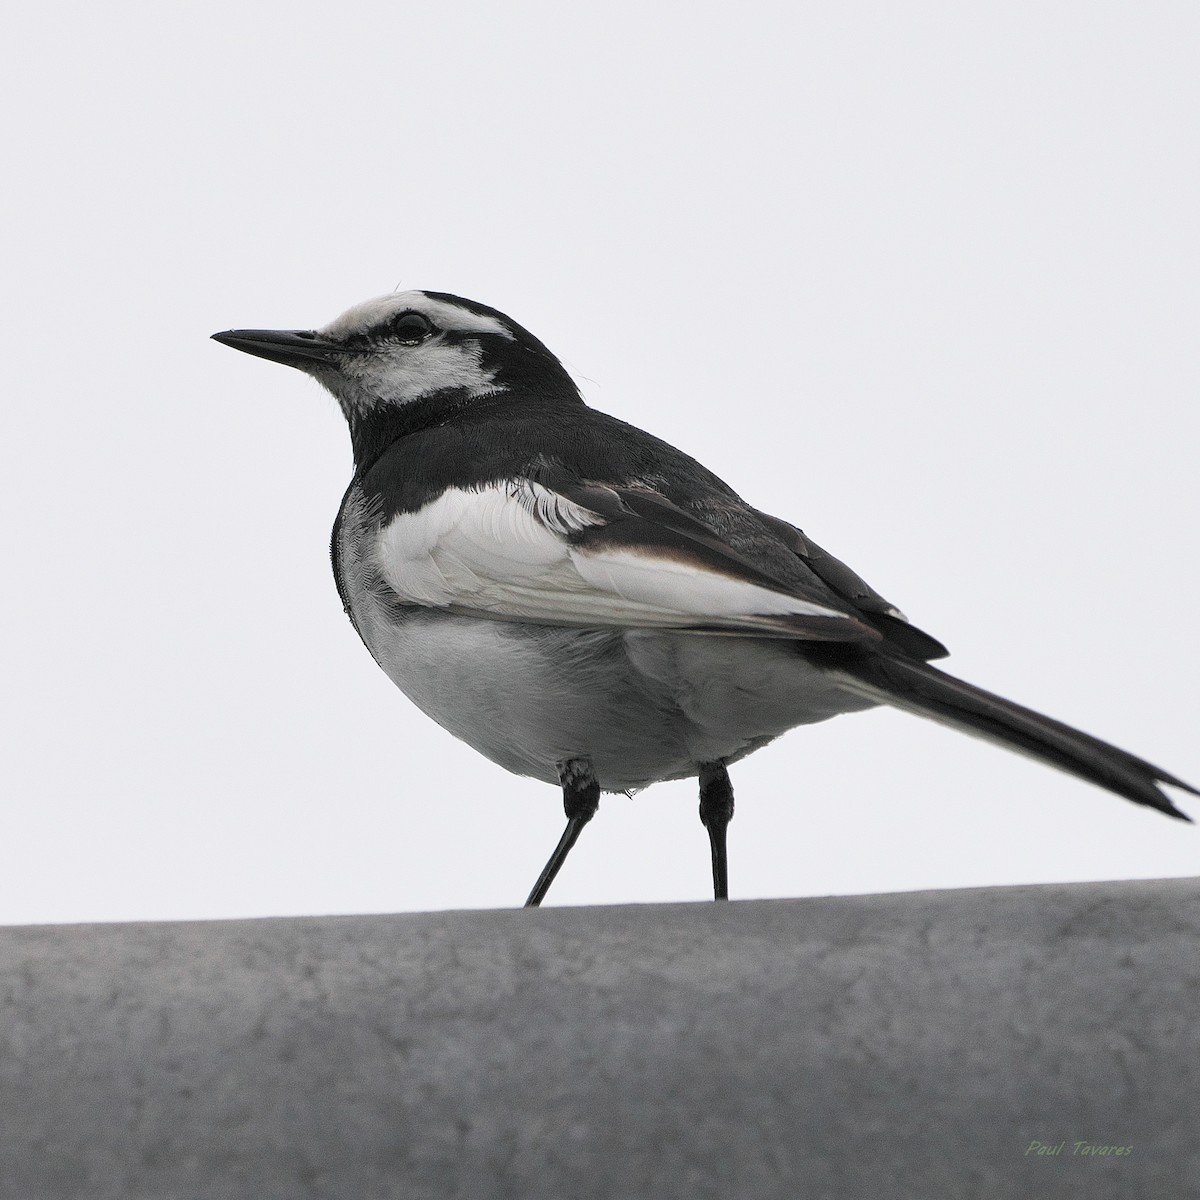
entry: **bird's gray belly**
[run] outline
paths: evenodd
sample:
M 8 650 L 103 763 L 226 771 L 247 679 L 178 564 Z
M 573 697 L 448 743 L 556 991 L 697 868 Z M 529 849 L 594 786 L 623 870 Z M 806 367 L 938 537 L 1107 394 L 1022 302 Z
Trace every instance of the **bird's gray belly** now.
M 605 791 L 629 791 L 660 780 L 693 776 L 702 762 L 738 759 L 796 725 L 871 706 L 871 702 L 839 690 L 828 676 L 805 661 L 793 643 L 769 639 L 619 630 L 584 630 L 482 619 L 409 606 L 381 606 L 377 600 L 354 614 L 359 631 L 380 666 L 410 699 L 441 726 L 511 772 L 555 783 L 559 761 L 588 756 Z

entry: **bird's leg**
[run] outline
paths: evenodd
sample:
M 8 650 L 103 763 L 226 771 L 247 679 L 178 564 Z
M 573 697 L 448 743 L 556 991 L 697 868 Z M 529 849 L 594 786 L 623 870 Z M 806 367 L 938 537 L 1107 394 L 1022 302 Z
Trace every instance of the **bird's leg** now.
M 714 900 L 728 900 L 728 883 L 726 841 L 726 831 L 734 811 L 734 798 L 730 780 L 723 762 L 702 764 L 699 772 L 700 800 L 699 811 L 701 820 L 707 830 L 711 846 L 714 892 Z
M 557 766 L 563 790 L 563 799 L 567 822 L 566 828 L 526 901 L 525 907 L 536 907 L 540 905 L 553 881 L 586 824 L 590 821 L 598 809 L 600 788 L 588 758 L 567 759 Z

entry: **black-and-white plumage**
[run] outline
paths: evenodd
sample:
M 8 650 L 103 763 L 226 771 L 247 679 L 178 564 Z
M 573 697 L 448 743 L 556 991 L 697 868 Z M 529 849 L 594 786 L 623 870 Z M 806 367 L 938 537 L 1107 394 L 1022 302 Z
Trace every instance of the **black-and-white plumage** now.
M 540 341 L 498 311 L 445 293 L 412 291 L 365 301 L 317 332 L 240 330 L 213 335 L 226 345 L 307 371 L 336 396 L 350 427 L 356 469 L 332 534 L 333 565 L 344 606 L 369 651 L 398 687 L 438 723 L 508 770 L 562 785 L 569 826 L 529 901 L 538 904 L 603 791 L 632 791 L 660 780 L 699 777 L 702 817 L 712 840 L 715 894 L 726 895 L 725 832 L 734 804 L 725 767 L 796 726 L 887 703 L 1017 749 L 1144 805 L 1183 818 L 1159 785 L 1196 790 L 1145 761 L 930 667 L 946 650 L 794 526 L 754 509 L 695 460 L 649 434 L 586 406 L 569 375 Z

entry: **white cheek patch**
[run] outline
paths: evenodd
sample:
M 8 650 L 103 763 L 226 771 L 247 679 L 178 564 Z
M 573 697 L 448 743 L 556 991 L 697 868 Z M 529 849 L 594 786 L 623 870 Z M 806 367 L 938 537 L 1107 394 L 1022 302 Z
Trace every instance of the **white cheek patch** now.
M 506 481 L 477 490 L 451 489 L 416 512 L 397 515 L 378 534 L 375 550 L 378 573 L 402 601 L 504 618 L 588 627 L 665 628 L 713 627 L 783 636 L 803 636 L 785 619 L 813 617 L 851 622 L 841 612 L 682 560 L 627 548 L 579 548 L 565 539 L 567 533 L 607 523 L 603 517 L 530 481 Z
M 343 367 L 344 373 L 369 395 L 388 398 L 402 398 L 406 403 L 440 391 L 461 390 L 473 398 L 499 390 L 495 383 L 496 372 L 482 366 L 482 351 L 476 343 L 452 344 L 434 339 L 415 346 L 398 344 L 378 347 L 367 354 L 347 359 Z

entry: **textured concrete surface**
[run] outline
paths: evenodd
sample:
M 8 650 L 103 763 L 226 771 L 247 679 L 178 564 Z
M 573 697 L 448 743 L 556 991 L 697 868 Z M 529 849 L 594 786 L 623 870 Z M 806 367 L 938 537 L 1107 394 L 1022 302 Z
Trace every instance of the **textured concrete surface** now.
M 46 1198 L 471 1198 L 876 1197 L 1167 1198 L 1200 1195 L 1200 1122 L 1197 1118 L 1200 880 L 979 890 L 776 902 L 159 924 L 0 929 L 0 1196 L 22 1200 Z

